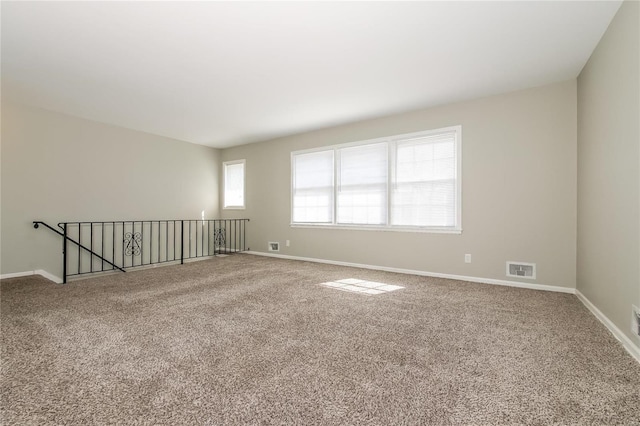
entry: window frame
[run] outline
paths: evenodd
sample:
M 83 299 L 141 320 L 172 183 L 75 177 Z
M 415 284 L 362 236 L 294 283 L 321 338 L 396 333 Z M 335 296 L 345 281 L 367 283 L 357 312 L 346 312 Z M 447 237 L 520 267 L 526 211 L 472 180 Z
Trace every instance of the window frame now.
M 246 159 L 240 159 L 238 160 L 227 161 L 223 162 L 222 172 L 223 176 L 223 210 L 242 210 L 246 209 Z M 227 206 L 227 189 L 226 185 L 227 181 L 227 166 L 237 165 L 238 164 L 242 164 L 243 178 L 243 188 L 242 186 L 243 203 L 241 206 L 231 205 Z
M 434 233 L 453 234 L 462 234 L 462 125 L 457 125 L 442 128 L 378 138 L 301 150 L 292 151 L 290 155 L 291 170 L 290 185 L 290 227 L 296 228 L 357 230 Z M 392 176 L 396 154 L 396 144 L 400 142 L 450 132 L 455 132 L 456 168 L 456 185 L 455 194 L 456 200 L 455 225 L 451 227 L 443 226 L 421 226 L 391 225 L 392 181 Z M 388 163 L 387 188 L 387 219 L 386 224 L 378 225 L 337 224 L 337 205 L 338 153 L 339 149 L 379 143 L 386 143 L 388 151 L 387 159 Z M 294 190 L 294 160 L 296 155 L 312 153 L 323 151 L 333 151 L 333 200 L 332 223 L 315 223 L 293 222 L 293 216 L 294 206 L 293 202 Z

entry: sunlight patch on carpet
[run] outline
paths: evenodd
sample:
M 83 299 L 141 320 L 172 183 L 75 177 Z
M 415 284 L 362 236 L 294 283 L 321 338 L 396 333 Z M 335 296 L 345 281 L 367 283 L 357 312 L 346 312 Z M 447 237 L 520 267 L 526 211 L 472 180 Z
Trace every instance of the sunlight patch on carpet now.
M 405 287 L 400 286 L 351 278 L 322 283 L 319 285 L 340 290 L 370 295 L 374 295 L 386 293 L 404 288 Z

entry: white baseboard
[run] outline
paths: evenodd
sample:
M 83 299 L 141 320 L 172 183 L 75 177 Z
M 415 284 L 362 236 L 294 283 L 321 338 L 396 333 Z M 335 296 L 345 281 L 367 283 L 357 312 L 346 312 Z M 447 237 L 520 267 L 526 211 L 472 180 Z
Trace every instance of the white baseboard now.
M 40 275 L 54 282 L 59 284 L 64 281 L 60 278 L 44 270 L 38 269 L 38 270 L 13 273 L 5 274 L 0 275 L 0 279 L 6 279 L 11 278 L 28 276 L 35 275 Z
M 312 262 L 344 266 L 406 274 L 458 280 L 487 284 L 506 286 L 538 290 L 575 294 L 575 289 L 564 287 L 547 285 L 494 279 L 475 277 L 430 272 L 424 271 L 371 265 L 346 262 L 322 259 L 302 257 L 262 252 L 250 251 L 245 252 L 254 255 Z
M 0 275 L 0 279 L 6 279 L 11 278 L 22 277 L 27 276 L 34 275 L 34 271 L 25 271 L 23 272 L 12 273 L 4 274 Z
M 603 313 L 588 299 L 577 289 L 575 293 L 578 298 L 591 312 L 595 317 L 599 319 L 631 355 L 640 363 L 640 348 L 623 332 Z
M 56 283 L 60 284 L 63 282 L 62 278 L 56 276 L 44 270 L 39 270 L 34 271 L 35 274 L 40 275 Z

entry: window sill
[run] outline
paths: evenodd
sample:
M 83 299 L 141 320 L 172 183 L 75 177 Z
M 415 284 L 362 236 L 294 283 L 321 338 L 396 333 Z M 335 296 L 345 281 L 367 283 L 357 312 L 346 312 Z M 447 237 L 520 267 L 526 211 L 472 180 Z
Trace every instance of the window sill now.
M 347 230 L 368 231 L 399 232 L 420 233 L 449 234 L 462 234 L 462 229 L 456 228 L 436 228 L 414 227 L 399 227 L 383 226 L 351 225 L 321 224 L 312 224 L 290 223 L 290 228 L 322 229 L 332 229 Z
M 223 210 L 245 210 L 245 207 L 243 206 L 230 206 L 226 207 L 223 207 Z

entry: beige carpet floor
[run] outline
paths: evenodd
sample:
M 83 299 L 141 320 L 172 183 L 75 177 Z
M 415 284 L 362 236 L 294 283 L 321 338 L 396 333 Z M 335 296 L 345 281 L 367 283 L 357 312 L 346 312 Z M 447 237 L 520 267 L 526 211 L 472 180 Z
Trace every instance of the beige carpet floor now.
M 245 254 L 186 264 L 118 274 L 58 285 L 36 276 L 1 281 L 1 413 L 3 425 L 87 424 L 184 424 L 471 425 L 559 424 L 566 425 L 640 425 L 640 366 L 573 295 L 512 288 L 259 257 Z M 317 284 L 347 278 L 357 278 L 403 286 L 401 290 L 379 295 L 352 294 Z

